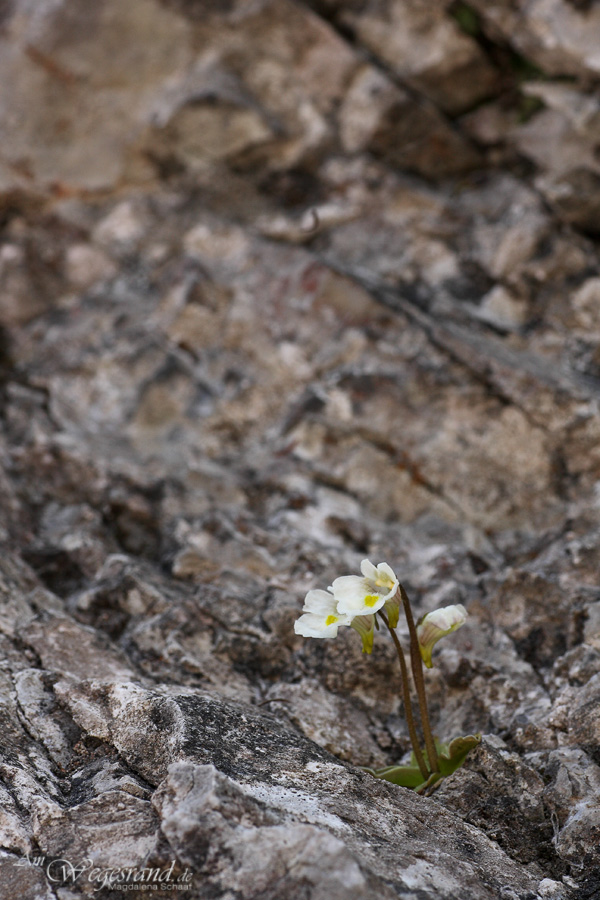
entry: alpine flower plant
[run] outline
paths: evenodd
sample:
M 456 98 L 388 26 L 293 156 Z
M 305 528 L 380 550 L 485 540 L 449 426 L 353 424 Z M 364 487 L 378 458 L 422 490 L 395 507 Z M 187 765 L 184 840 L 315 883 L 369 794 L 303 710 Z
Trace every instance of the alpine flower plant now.
M 442 744 L 433 737 L 427 703 L 423 665 L 432 668 L 432 650 L 438 640 L 463 626 L 468 612 L 459 604 L 438 609 L 426 614 L 415 623 L 408 595 L 390 566 L 385 561 L 375 565 L 365 558 L 360 565 L 361 575 L 344 575 L 336 578 L 327 590 L 311 590 L 306 594 L 302 614 L 293 627 L 297 634 L 307 637 L 328 639 L 336 637 L 341 627 L 351 627 L 360 635 L 363 653 L 371 654 L 373 647 L 375 630 L 383 623 L 394 643 L 400 666 L 402 700 L 413 751 L 410 765 L 394 765 L 378 770 L 366 768 L 372 775 L 425 793 L 444 777 L 462 765 L 469 751 L 481 741 L 480 734 L 455 738 L 448 744 Z M 408 669 L 404 650 L 396 632 L 401 609 L 405 615 L 409 634 L 409 654 L 413 683 L 417 694 L 419 723 L 413 711 Z

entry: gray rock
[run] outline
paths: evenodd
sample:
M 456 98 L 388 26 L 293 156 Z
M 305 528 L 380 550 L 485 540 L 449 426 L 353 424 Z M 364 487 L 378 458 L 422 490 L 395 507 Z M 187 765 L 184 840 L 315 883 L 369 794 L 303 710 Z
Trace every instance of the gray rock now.
M 600 646 L 599 377 L 597 10 L 592 3 L 545 0 L 490 3 L 252 0 L 134 0 L 0 3 L 0 588 L 0 895 L 51 900 L 114 895 L 125 866 L 200 898 L 504 898 L 568 900 L 598 896 Z M 426 678 L 433 728 L 441 741 L 481 730 L 483 745 L 428 798 L 373 778 L 359 768 L 407 762 L 410 748 L 393 645 L 381 631 L 368 657 L 350 628 L 333 641 L 304 640 L 292 630 L 306 592 L 358 567 L 364 557 L 393 564 L 420 614 L 458 602 L 470 612 L 465 628 L 438 646 Z

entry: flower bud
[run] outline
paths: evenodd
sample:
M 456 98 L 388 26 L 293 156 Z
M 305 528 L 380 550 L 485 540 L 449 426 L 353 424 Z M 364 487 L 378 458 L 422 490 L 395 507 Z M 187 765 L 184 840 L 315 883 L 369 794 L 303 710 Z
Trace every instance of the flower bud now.
M 466 610 L 463 605 L 459 604 L 438 609 L 426 614 L 417 625 L 417 634 L 421 656 L 425 664 L 429 669 L 433 665 L 431 656 L 434 645 L 442 637 L 455 631 L 465 623 L 467 615 Z

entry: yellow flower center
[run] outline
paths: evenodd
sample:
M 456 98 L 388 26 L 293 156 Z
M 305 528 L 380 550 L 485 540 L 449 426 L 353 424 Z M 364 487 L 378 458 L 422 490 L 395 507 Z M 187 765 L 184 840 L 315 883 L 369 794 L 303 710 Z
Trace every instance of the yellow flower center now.
M 389 590 L 393 586 L 393 582 L 388 575 L 379 575 L 375 580 L 375 585 L 378 587 L 383 587 Z
M 328 626 L 337 622 L 339 617 L 338 617 L 334 615 L 329 615 L 326 619 L 325 621 L 325 625 Z
M 364 602 L 367 607 L 372 607 L 381 599 L 379 594 L 375 594 L 365 595 Z

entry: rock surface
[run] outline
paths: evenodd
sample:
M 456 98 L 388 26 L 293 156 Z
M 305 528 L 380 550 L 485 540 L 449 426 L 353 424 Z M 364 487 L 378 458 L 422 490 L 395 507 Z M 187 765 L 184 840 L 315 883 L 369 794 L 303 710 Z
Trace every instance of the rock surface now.
M 600 14 L 594 4 L 564 0 L 502 2 L 287 0 L 101 0 L 14 0 L 0 5 L 0 611 L 2 751 L 0 755 L 0 896 L 39 900 L 109 897 L 131 884 L 206 900 L 464 900 L 595 900 L 600 894 L 600 418 L 599 108 Z M 358 767 L 395 764 L 409 752 L 393 646 L 378 633 L 373 656 L 363 656 L 354 632 L 330 641 L 303 640 L 292 631 L 306 592 L 356 568 L 364 556 L 393 565 L 420 613 L 458 602 L 470 611 L 466 626 L 439 647 L 427 677 L 434 728 L 441 739 L 482 731 L 481 747 L 428 798 L 374 779 Z

